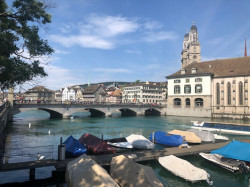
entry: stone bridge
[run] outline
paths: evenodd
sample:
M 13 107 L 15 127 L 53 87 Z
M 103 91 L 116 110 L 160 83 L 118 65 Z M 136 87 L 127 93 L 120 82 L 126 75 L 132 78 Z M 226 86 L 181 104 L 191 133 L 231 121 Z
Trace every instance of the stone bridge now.
M 126 116 L 147 115 L 166 115 L 166 111 L 164 107 L 159 105 L 153 105 L 131 104 L 78 104 L 80 103 L 74 104 L 51 103 L 14 103 L 13 108 L 13 115 L 14 115 L 23 111 L 31 110 L 33 109 L 37 109 L 45 111 L 49 113 L 51 118 L 68 118 L 73 114 L 77 112 L 82 112 L 87 111 L 91 113 L 91 117 L 102 116 L 112 116 L 112 113 L 118 112 L 122 112 L 121 113 L 122 116 Z

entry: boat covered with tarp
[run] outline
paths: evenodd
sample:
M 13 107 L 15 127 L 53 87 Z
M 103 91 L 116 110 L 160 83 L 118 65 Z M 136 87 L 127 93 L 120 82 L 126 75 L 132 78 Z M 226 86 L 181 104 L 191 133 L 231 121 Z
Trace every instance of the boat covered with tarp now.
M 196 129 L 191 129 L 187 130 L 187 131 L 195 133 L 201 140 L 202 143 L 213 143 L 215 142 L 215 138 L 213 134 L 214 133 L 212 133 L 209 131 L 204 131 Z
M 212 182 L 210 178 L 210 175 L 204 170 L 197 167 L 196 167 L 189 162 L 185 160 L 179 158 L 173 155 L 168 155 L 170 156 L 160 157 L 158 159 L 159 163 L 166 169 L 171 172 L 175 175 L 180 177 L 186 180 L 187 181 L 194 182 L 192 183 L 205 180 L 206 181 L 210 184 L 212 184 Z
M 219 166 L 232 172 L 242 172 L 247 170 L 247 167 L 243 160 L 241 161 L 229 158 L 223 157 L 222 155 L 218 154 L 213 154 L 199 153 L 200 156 L 209 161 Z
M 151 133 L 150 138 L 149 138 L 152 142 L 168 146 L 177 147 L 183 144 L 184 142 L 182 141 L 184 141 L 182 136 L 168 133 L 166 133 L 168 132 L 159 131 Z
M 182 136 L 187 143 L 198 144 L 202 143 L 201 142 L 201 138 L 199 137 L 193 132 L 178 130 L 174 129 L 176 130 L 169 131 L 168 133 Z
M 250 143 L 241 142 L 239 141 L 233 140 L 233 141 L 229 143 L 223 147 L 219 149 L 210 152 L 213 154 L 219 154 L 223 156 L 224 157 L 239 160 L 243 161 L 250 162 Z
M 146 138 L 142 135 L 131 134 L 130 136 L 126 137 L 126 140 L 133 145 L 133 148 L 142 149 L 153 149 L 155 147 L 154 143 L 151 142 Z
M 81 155 L 87 152 L 87 148 L 80 143 L 79 140 L 78 140 L 71 136 L 70 136 L 62 143 L 65 145 L 65 149 L 66 157 L 76 157 Z
M 109 186 L 110 187 L 119 187 L 119 186 L 112 178 L 104 168 L 103 168 L 90 158 L 86 155 L 85 154 L 81 156 L 80 156 L 73 160 L 68 163 L 67 166 L 65 175 L 65 179 L 69 187 L 82 187 L 82 186 L 86 187 L 90 187 L 94 186 L 103 187 Z
M 109 145 L 119 148 L 128 149 L 132 149 L 133 147 L 132 143 L 128 142 L 126 138 L 124 137 L 120 138 L 115 138 L 106 140 Z
M 163 187 L 163 185 L 159 180 L 151 167 L 142 165 L 135 162 L 133 160 L 128 158 L 123 155 L 118 155 L 120 156 L 113 157 L 111 162 L 110 165 L 110 174 L 115 181 L 121 186 L 140 187 Z
M 80 143 L 88 148 L 88 153 L 93 154 L 109 154 L 116 153 L 116 149 L 111 146 L 107 144 L 107 142 L 95 136 L 88 133 L 84 134 L 79 138 Z

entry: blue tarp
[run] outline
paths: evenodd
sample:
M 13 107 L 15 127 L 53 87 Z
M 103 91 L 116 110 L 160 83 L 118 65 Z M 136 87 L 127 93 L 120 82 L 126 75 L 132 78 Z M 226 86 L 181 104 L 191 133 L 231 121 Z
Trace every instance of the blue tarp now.
M 241 142 L 234 140 L 232 142 L 221 148 L 213 151 L 211 153 L 215 154 L 219 154 L 223 156 L 223 157 L 230 158 L 243 161 L 247 161 L 250 162 L 250 143 Z
M 81 155 L 87 152 L 87 148 L 84 146 L 76 139 L 71 136 L 70 136 L 62 143 L 65 144 L 66 148 L 66 156 L 69 157 L 76 157 Z
M 172 146 L 176 147 L 182 144 L 183 144 L 183 140 L 182 136 L 178 135 L 170 134 L 165 132 L 159 131 L 158 131 L 154 133 L 154 141 L 152 140 L 152 136 L 153 132 L 152 134 L 151 132 L 150 139 L 152 142 L 164 145 Z

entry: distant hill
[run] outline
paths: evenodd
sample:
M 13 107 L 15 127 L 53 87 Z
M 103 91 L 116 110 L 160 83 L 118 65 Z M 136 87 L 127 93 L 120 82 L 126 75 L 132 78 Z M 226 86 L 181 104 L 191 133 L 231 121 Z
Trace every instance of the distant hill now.
M 109 82 L 103 82 L 95 83 L 91 83 L 91 85 L 102 84 L 106 87 L 111 85 L 122 86 L 126 84 L 130 84 L 135 82 L 128 82 L 114 81 L 110 82 L 112 81 Z M 83 88 L 87 87 L 89 85 L 87 84 L 84 84 L 80 85 L 76 85 L 79 86 Z

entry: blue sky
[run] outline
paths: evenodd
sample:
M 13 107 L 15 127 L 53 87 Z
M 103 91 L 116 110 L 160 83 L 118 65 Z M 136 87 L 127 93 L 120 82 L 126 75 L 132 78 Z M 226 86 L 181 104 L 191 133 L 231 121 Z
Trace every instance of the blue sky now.
M 249 18 L 250 6 L 250 0 L 211 0 L 207 1 L 203 0 L 176 0 L 176 1 L 164 0 L 64 0 L 54 1 L 57 6 L 49 11 L 52 16 L 52 23 L 48 25 L 48 30 L 42 33 L 43 36 L 55 50 L 50 62 L 45 68 L 49 76 L 45 79 L 40 80 L 39 84 L 43 85 L 53 90 L 72 85 L 87 83 L 89 79 L 91 83 L 107 81 L 166 81 L 165 76 L 169 75 L 180 69 L 181 65 L 181 53 L 184 34 L 189 31 L 193 21 L 198 28 L 199 38 L 201 45 L 201 57 L 202 61 L 223 58 L 240 57 L 244 55 L 244 48 L 245 36 L 247 39 L 247 44 L 250 49 L 250 31 L 250 22 Z

